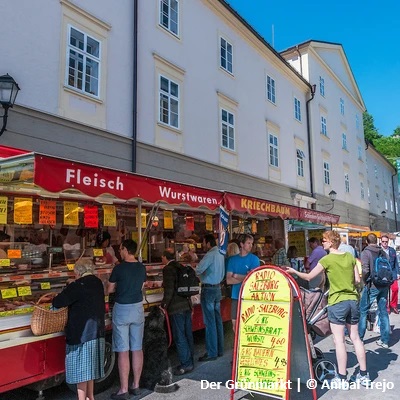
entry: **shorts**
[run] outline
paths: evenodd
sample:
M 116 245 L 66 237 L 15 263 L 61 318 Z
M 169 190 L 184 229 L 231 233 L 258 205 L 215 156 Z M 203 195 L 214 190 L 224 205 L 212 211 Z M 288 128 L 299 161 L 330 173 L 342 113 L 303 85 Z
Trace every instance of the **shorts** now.
M 359 306 L 359 302 L 355 300 L 346 300 L 333 305 L 328 306 L 328 319 L 332 324 L 343 325 L 347 324 L 354 325 L 358 324 L 360 316 Z
M 112 348 L 114 352 L 137 351 L 142 349 L 144 326 L 144 313 L 143 302 L 132 304 L 123 304 L 115 303 L 112 313 L 112 324 L 113 328 L 112 339 Z
M 231 319 L 236 321 L 237 317 L 238 299 L 231 299 Z

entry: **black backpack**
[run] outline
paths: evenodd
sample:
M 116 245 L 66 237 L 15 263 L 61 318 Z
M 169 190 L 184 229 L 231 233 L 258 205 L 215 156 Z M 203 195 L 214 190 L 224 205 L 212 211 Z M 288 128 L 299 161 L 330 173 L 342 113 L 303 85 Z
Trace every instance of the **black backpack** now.
M 177 267 L 176 291 L 179 296 L 188 298 L 189 297 L 199 294 L 200 290 L 200 283 L 199 279 L 196 275 L 195 270 L 189 265 L 185 265 L 180 264 Z
M 370 282 L 374 284 L 375 286 L 380 287 L 390 286 L 394 281 L 392 268 L 388 259 L 384 253 L 381 250 L 373 263 L 371 267 Z M 372 260 L 372 254 L 370 251 L 371 258 Z

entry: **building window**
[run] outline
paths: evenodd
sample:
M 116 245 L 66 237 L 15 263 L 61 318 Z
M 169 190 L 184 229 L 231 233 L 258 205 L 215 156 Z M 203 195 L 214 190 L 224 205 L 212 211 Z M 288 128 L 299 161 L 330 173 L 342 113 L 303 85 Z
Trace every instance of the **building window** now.
M 386 198 L 385 200 L 385 209 L 387 212 L 388 208 L 388 203 Z
M 393 212 L 393 201 L 391 198 L 390 203 L 390 211 Z
M 299 100 L 296 98 L 294 98 L 294 115 L 296 120 L 301 121 L 301 105 L 300 100 Z
M 325 92 L 324 81 L 324 77 L 323 79 L 320 75 L 319 80 L 319 84 L 320 92 L 321 96 L 325 97 Z
M 349 175 L 347 172 L 344 176 L 345 188 L 345 192 L 348 193 L 350 192 Z
M 346 133 L 342 133 L 342 149 L 347 150 L 347 137 Z
M 330 185 L 330 167 L 328 162 L 324 162 L 323 164 L 324 176 L 324 182 L 326 185 Z
M 356 129 L 359 130 L 360 128 L 360 122 L 358 114 L 356 114 Z
M 275 80 L 273 79 L 269 76 L 267 76 L 267 99 L 273 103 L 275 104 Z
M 376 192 L 376 198 L 379 206 L 379 194 L 380 193 Z
M 378 178 L 378 170 L 376 165 L 374 165 L 374 172 L 375 178 Z
M 84 33 L 72 27 L 69 27 L 68 38 L 68 69 L 67 85 L 84 93 L 99 97 L 100 54 L 100 42 Z
M 361 160 L 362 160 L 362 148 L 359 144 L 358 149 L 358 159 Z
M 179 31 L 179 0 L 160 0 L 160 17 L 159 24 L 172 33 L 178 37 Z
M 327 135 L 327 122 L 325 117 L 323 116 L 321 116 L 321 134 L 325 135 L 326 137 Z
M 304 177 L 304 162 L 305 156 L 303 151 L 299 149 L 296 150 L 297 158 L 297 175 L 303 177 Z
M 222 143 L 222 147 L 233 151 L 235 150 L 234 123 L 234 115 L 231 113 L 223 109 L 221 109 L 221 131 Z
M 396 201 L 395 203 L 395 210 L 397 216 L 398 214 L 398 205 Z
M 364 183 L 362 182 L 360 182 L 360 191 L 361 199 L 364 200 L 365 196 Z
M 344 101 L 341 97 L 340 99 L 340 111 L 341 115 L 344 115 L 345 111 L 344 106 Z
M 367 191 L 368 201 L 369 205 L 371 203 L 370 196 L 370 191 L 369 187 L 367 187 Z
M 179 129 L 179 85 L 176 83 L 163 76 L 160 76 L 159 99 L 160 105 L 159 120 L 163 123 L 175 128 Z
M 232 74 L 233 72 L 233 49 L 232 45 L 223 38 L 221 36 L 220 41 L 220 65 L 223 69 Z
M 279 167 L 278 150 L 278 137 L 272 134 L 269 134 L 269 163 L 270 165 L 275 167 Z

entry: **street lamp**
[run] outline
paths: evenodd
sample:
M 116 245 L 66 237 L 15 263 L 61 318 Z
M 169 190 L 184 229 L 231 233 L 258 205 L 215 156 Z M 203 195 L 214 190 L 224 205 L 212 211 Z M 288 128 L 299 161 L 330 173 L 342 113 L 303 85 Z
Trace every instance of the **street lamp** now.
M 334 203 L 336 199 L 337 193 L 333 190 L 331 190 L 328 195 L 331 201 L 331 207 L 327 210 L 323 212 L 328 212 L 332 210 L 334 207 Z M 330 204 L 318 204 L 321 206 L 327 206 Z
M 14 105 L 17 94 L 20 89 L 18 85 L 14 79 L 9 75 L 8 74 L 0 76 L 0 103 L 4 109 L 4 115 L 0 118 L 3 118 L 3 125 L 0 131 L 0 137 L 6 130 L 8 115 L 8 109 Z

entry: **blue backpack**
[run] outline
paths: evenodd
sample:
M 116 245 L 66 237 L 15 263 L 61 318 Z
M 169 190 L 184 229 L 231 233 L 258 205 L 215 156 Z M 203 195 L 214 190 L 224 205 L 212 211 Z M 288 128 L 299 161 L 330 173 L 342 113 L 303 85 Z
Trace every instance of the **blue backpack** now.
M 388 259 L 384 253 L 381 250 L 378 255 L 373 264 L 373 268 L 371 269 L 370 282 L 374 284 L 375 286 L 380 287 L 390 286 L 393 282 L 393 275 L 392 268 Z

